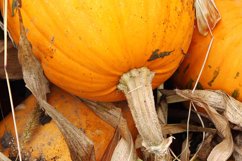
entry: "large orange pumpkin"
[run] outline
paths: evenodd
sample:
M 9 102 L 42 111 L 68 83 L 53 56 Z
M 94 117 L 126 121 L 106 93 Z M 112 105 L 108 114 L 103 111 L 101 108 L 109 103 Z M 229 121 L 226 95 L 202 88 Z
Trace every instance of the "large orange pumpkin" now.
M 67 91 L 78 96 L 93 100 L 102 101 L 116 101 L 124 99 L 124 94 L 118 90 L 122 90 L 125 94 L 133 117 L 139 132 L 143 141 L 142 144 L 146 149 L 155 149 L 163 144 L 163 137 L 158 118 L 156 113 L 152 89 L 164 82 L 175 71 L 187 50 L 190 43 L 193 31 L 194 15 L 193 0 L 124 0 L 120 1 L 108 0 L 88 0 L 84 1 L 74 0 L 43 0 L 39 1 L 25 0 L 22 1 L 20 10 L 22 14 L 23 23 L 28 32 L 27 36 L 32 45 L 34 54 L 39 58 L 45 73 L 49 80 L 58 86 Z M 8 28 L 15 42 L 18 43 L 19 37 L 19 19 L 16 13 L 14 17 L 10 15 L 15 12 L 9 6 L 8 19 Z M 168 149 L 163 149 L 158 152 L 165 154 L 158 154 L 159 157 L 167 155 Z M 8 0 L 11 7 L 12 5 L 13 0 Z M 166 142 L 171 143 L 171 139 Z
M 241 69 L 242 60 L 242 1 L 238 0 L 222 0 L 217 0 L 216 3 L 222 17 L 222 19 L 214 30 L 213 32 L 214 36 L 214 41 L 207 61 L 200 80 L 199 81 L 199 85 L 198 87 L 207 89 L 220 89 L 225 91 L 234 97 L 242 101 L 242 97 L 241 93 L 242 87 L 242 67 Z M 195 81 L 201 69 L 202 64 L 210 42 L 211 38 L 210 36 L 205 37 L 199 34 L 196 28 L 188 54 L 175 75 L 175 80 L 177 87 L 189 88 L 193 87 Z
M 193 30 L 194 17 L 193 0 L 127 0 L 123 1 L 103 0 L 88 0 L 84 1 L 74 0 L 43 0 L 39 1 L 27 0 L 22 0 L 21 10 L 23 18 L 23 23 L 27 30 L 27 35 L 32 45 L 34 53 L 40 60 L 46 75 L 50 81 L 69 92 L 78 96 L 94 100 L 105 101 L 115 101 L 124 99 L 124 95 L 116 89 L 121 76 L 132 69 L 143 67 L 148 67 L 151 71 L 155 72 L 155 76 L 153 80 L 153 87 L 156 87 L 162 83 L 171 76 L 178 66 L 189 46 Z M 8 11 L 8 28 L 15 42 L 18 43 L 19 37 L 19 27 L 18 14 L 12 10 L 12 4 L 13 0 L 8 0 L 9 4 Z M 157 55 L 157 59 L 151 60 L 151 55 Z M 1 0 L 1 9 L 3 4 Z M 14 17 L 11 13 L 15 13 Z
M 48 98 L 49 103 L 52 105 L 70 121 L 74 125 L 79 128 L 83 129 L 85 133 L 94 143 L 96 158 L 99 161 L 102 157 L 110 142 L 114 134 L 115 129 L 105 122 L 103 121 L 96 115 L 83 103 L 77 98 L 69 94 L 58 88 L 54 87 L 51 91 L 51 93 Z M 71 160 L 68 148 L 63 136 L 58 128 L 55 123 L 52 121 L 43 125 L 38 125 L 32 133 L 32 136 L 28 142 L 24 144 L 23 148 L 31 153 L 31 160 L 42 157 L 47 160 L 54 160 L 67 161 Z M 28 98 L 16 108 L 16 117 L 18 130 L 21 138 L 22 138 L 23 132 L 26 126 L 26 124 L 31 117 L 33 110 L 36 106 L 36 102 L 35 97 L 31 96 Z M 5 135 L 3 138 L 5 132 L 10 131 L 14 137 L 14 131 L 12 119 L 12 115 L 8 115 L 0 124 L 0 135 L 1 141 L 0 150 L 8 156 L 9 149 L 4 148 L 2 145 L 9 135 Z M 130 112 L 126 110 L 125 112 L 125 116 L 129 117 L 130 127 L 133 135 L 135 138 L 136 132 L 135 127 L 130 117 Z

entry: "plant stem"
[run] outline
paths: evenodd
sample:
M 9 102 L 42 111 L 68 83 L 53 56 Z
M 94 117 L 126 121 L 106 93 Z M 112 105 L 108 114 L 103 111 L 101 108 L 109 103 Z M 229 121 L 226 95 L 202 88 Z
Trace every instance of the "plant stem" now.
M 164 144 L 164 140 L 159 122 L 155 108 L 154 98 L 151 83 L 154 76 L 154 73 L 147 68 L 143 67 L 138 69 L 133 69 L 127 73 L 123 74 L 120 80 L 118 87 L 119 90 L 123 91 L 126 96 L 130 109 L 140 135 L 142 139 L 142 145 L 151 153 L 162 155 L 167 152 L 168 147 L 167 146 L 169 141 Z M 167 147 L 164 150 L 164 146 Z

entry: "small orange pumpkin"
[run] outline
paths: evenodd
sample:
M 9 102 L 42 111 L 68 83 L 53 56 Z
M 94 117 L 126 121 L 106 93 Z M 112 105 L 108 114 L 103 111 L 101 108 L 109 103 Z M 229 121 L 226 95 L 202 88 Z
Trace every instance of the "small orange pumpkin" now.
M 242 62 L 242 40 L 241 36 L 242 32 L 242 1 L 217 0 L 215 1 L 220 12 L 222 17 L 222 19 L 215 28 L 213 32 L 214 37 L 214 41 L 212 45 L 210 53 L 201 77 L 199 81 L 199 88 L 224 90 L 225 91 L 234 97 L 242 101 L 242 95 L 240 94 L 242 90 L 242 70 L 241 66 Z M 199 34 L 196 28 L 188 54 L 175 75 L 174 75 L 176 87 L 189 88 L 193 87 L 195 81 L 201 69 L 202 64 L 211 39 L 210 35 L 205 37 Z
M 102 157 L 110 142 L 114 134 L 115 129 L 108 124 L 102 120 L 96 115 L 83 103 L 77 98 L 71 95 L 56 87 L 53 87 L 50 94 L 48 98 L 48 102 L 52 105 L 70 121 L 74 125 L 79 128 L 83 129 L 85 133 L 94 143 L 96 158 L 99 161 Z M 24 144 L 24 149 L 30 151 L 31 155 L 31 161 L 41 156 L 47 160 L 57 159 L 61 161 L 67 161 L 71 160 L 68 148 L 62 135 L 55 123 L 52 121 L 43 125 L 39 125 L 33 132 L 32 136 L 28 142 Z M 36 107 L 36 102 L 35 97 L 31 96 L 16 108 L 16 117 L 18 130 L 21 138 L 22 134 L 34 108 Z M 10 131 L 14 137 L 14 131 L 12 119 L 12 115 L 8 115 L 0 124 L 0 137 L 2 141 L 4 138 L 3 136 L 5 132 Z M 131 126 L 129 126 L 132 130 L 134 137 L 136 134 L 135 127 L 131 120 L 129 120 Z M 9 152 L 9 149 L 4 149 L 2 145 L 0 145 L 0 148 L 7 156 Z M 125 116 L 128 116 L 129 111 L 125 111 Z

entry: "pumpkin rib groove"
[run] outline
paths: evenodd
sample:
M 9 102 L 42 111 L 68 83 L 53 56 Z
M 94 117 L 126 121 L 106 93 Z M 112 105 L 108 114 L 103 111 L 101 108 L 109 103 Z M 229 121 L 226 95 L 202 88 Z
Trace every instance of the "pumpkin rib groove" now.
M 42 63 L 44 62 L 41 63 L 45 66 L 48 66 L 48 69 L 50 69 L 57 72 L 62 75 L 68 77 L 68 75 L 68 73 L 64 73 L 58 70 L 61 68 L 50 67 L 50 65 L 46 65 Z M 65 57 L 66 62 L 68 59 L 72 62 L 73 62 L 79 66 L 80 67 L 84 69 L 87 69 L 79 64 L 77 63 L 79 62 L 71 61 L 74 59 L 70 59 L 64 54 L 63 54 Z M 73 77 L 69 77 L 70 78 L 73 80 L 80 78 L 79 77 L 77 74 L 76 78 L 72 76 Z M 94 72 L 90 70 L 89 72 L 85 72 L 88 73 L 94 73 Z M 96 74 L 102 76 L 102 74 L 95 72 Z M 113 78 L 113 76 L 109 77 L 112 78 Z M 39 49 L 34 49 L 37 50 Z M 41 52 L 40 50 L 39 52 Z M 97 80 L 98 82 L 98 79 Z
M 56 47 L 61 51 L 62 54 L 66 56 L 66 58 L 70 59 L 74 62 L 76 62 L 76 64 L 82 63 L 81 62 L 77 61 L 81 59 L 73 59 L 73 58 L 71 59 L 71 56 L 68 54 L 66 53 L 77 53 L 77 51 L 74 51 L 70 52 L 69 50 L 69 52 L 61 50 L 63 49 L 62 47 L 57 45 L 56 43 L 55 46 Z M 111 70 L 110 72 L 110 68 L 108 65 L 105 70 L 102 65 L 98 67 L 99 70 L 102 69 L 111 75 L 115 76 L 113 77 L 120 76 L 121 76 L 121 73 L 125 71 L 121 71 L 115 72 L 115 70 Z M 37 25 L 35 25 L 35 28 L 38 29 L 39 33 L 41 33 L 43 37 L 41 38 L 45 38 L 49 43 L 49 40 L 45 37 L 47 37 Z M 98 55 L 102 55 L 100 54 L 96 54 L 95 57 L 96 59 L 99 58 L 98 62 L 102 61 L 104 63 L 102 63 L 103 65 L 106 64 L 104 60 L 100 59 L 102 58 L 97 56 Z M 90 67 L 93 67 L 94 65 L 89 65 L 89 66 L 90 73 L 96 70 L 97 69 L 90 69 Z M 23 10 L 23 13 L 26 14 L 26 15 L 29 20 L 31 19 L 28 13 Z M 97 53 L 97 51 L 93 51 L 93 50 L 94 49 L 90 48 L 89 47 L 90 53 Z M 67 48 L 70 49 L 75 49 L 73 48 Z M 86 64 L 89 64 L 87 63 L 85 61 L 85 65 Z M 54 20 L 51 22 L 55 22 Z M 84 62 L 82 62 L 83 65 L 84 63 Z M 43 50 L 42 53 L 44 53 Z M 95 66 L 97 65 L 99 64 L 96 64 Z M 109 73 L 112 72 L 114 73 Z M 68 24 L 70 24 L 69 22 Z M 59 25 L 55 25 L 57 26 Z M 57 28 L 59 27 L 55 27 Z M 89 73 L 88 71 L 87 73 Z M 99 74 L 98 72 L 97 74 Z M 85 67 L 86 69 L 86 66 Z

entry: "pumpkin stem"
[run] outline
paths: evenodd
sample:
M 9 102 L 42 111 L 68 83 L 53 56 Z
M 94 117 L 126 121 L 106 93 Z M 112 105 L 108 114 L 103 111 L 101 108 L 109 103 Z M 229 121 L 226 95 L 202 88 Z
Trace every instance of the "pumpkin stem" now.
M 118 87 L 119 90 L 123 91 L 126 96 L 130 109 L 140 135 L 142 139 L 142 146 L 145 147 L 148 152 L 156 154 L 159 156 L 164 156 L 167 154 L 169 154 L 168 151 L 169 146 L 172 140 L 171 139 L 164 139 L 161 128 L 155 108 L 154 98 L 151 83 L 155 74 L 145 67 L 137 69 L 133 69 L 127 73 L 123 74 L 120 80 Z

